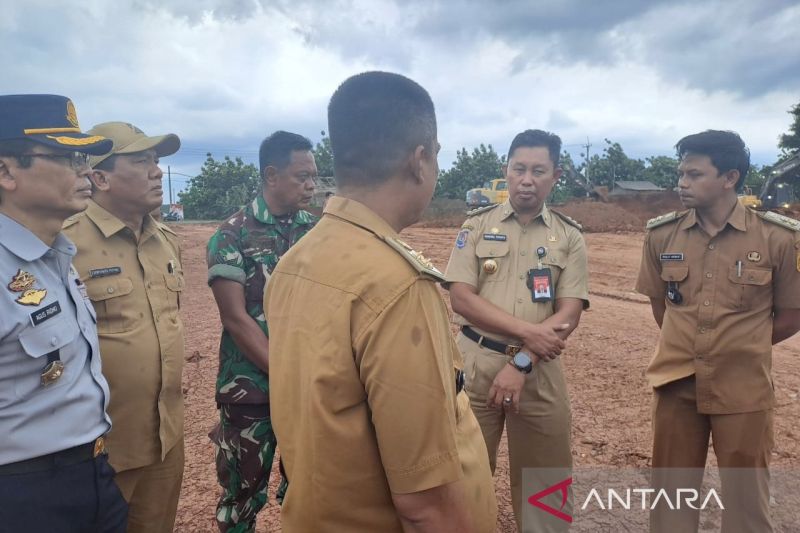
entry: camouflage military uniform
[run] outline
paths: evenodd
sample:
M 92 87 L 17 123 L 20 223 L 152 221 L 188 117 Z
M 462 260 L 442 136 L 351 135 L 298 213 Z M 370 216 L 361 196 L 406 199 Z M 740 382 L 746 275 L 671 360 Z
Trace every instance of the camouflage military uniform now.
M 239 350 L 230 334 L 223 329 L 219 352 L 220 359 L 216 388 L 216 400 L 220 408 L 220 422 L 209 435 L 215 444 L 218 479 L 223 489 L 216 515 L 220 530 L 238 533 L 254 531 L 256 514 L 266 504 L 268 479 L 275 452 L 276 442 L 269 414 L 269 391 L 268 376 L 255 365 Z M 305 211 L 299 211 L 287 217 L 277 217 L 269 213 L 265 200 L 260 196 L 221 225 L 208 242 L 209 285 L 218 277 L 243 283 L 247 311 L 264 332 L 268 332 L 263 309 L 263 293 L 266 282 L 281 256 L 316 224 L 317 218 Z M 277 496 L 280 501 L 286 488 L 284 480 Z

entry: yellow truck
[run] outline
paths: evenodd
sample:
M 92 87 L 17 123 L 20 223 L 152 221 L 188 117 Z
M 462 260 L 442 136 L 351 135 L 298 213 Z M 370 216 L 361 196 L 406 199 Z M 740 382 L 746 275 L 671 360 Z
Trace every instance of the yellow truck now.
M 468 190 L 466 194 L 466 201 L 468 208 L 472 209 L 484 206 L 502 203 L 508 198 L 508 189 L 506 179 L 493 179 L 483 184 L 483 187 Z

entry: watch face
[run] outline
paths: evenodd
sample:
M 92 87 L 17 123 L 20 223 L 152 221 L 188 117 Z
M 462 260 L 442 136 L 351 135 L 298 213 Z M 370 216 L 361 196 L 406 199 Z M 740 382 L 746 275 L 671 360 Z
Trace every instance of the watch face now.
M 521 368 L 525 368 L 531 364 L 531 359 L 525 352 L 520 352 L 515 355 L 513 360 L 516 367 Z

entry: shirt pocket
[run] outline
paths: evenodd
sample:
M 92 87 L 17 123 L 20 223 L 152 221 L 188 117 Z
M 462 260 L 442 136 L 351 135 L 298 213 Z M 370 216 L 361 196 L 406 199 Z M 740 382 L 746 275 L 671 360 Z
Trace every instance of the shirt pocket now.
M 560 251 L 548 251 L 547 255 L 541 259 L 543 268 L 549 268 L 551 273 L 552 283 L 552 292 L 555 296 L 555 289 L 557 288 L 559 279 L 561 274 L 566 267 L 566 254 Z M 535 261 L 536 266 L 538 269 L 538 257 Z
M 681 295 L 682 299 L 681 304 L 675 304 L 666 297 L 666 285 L 664 291 L 664 297 L 667 302 L 667 305 L 685 305 L 688 303 L 687 299 L 688 295 L 687 291 L 682 290 L 681 284 L 687 279 L 689 269 L 688 265 L 672 265 L 662 267 L 660 277 L 667 285 L 671 282 L 676 283 L 675 287 Z
M 133 316 L 134 306 L 130 296 L 133 288 L 131 280 L 125 277 L 114 277 L 91 279 L 86 280 L 87 293 L 94 306 L 97 316 L 97 323 L 98 333 L 120 333 L 132 330 L 135 324 L 135 320 Z
M 757 307 L 772 307 L 772 270 L 761 268 L 741 268 L 741 272 L 736 266 L 729 266 L 728 280 L 731 284 L 729 292 L 732 309 L 751 309 Z
M 18 378 L 14 381 L 15 393 L 18 398 L 24 398 L 42 389 L 52 390 L 61 386 L 69 380 L 69 373 L 80 371 L 79 364 L 64 349 L 74 341 L 78 330 L 76 326 L 63 316 L 56 316 L 37 326 L 28 328 L 19 335 L 19 341 L 25 356 L 19 365 Z M 58 349 L 60 358 L 65 364 L 64 374 L 55 382 L 44 388 L 41 384 L 41 374 L 48 362 L 46 355 Z M 72 364 L 68 364 L 72 358 Z
M 476 246 L 475 253 L 478 258 L 479 278 L 479 283 L 487 283 L 505 281 L 509 274 L 511 258 L 510 257 L 510 247 L 508 241 L 494 241 L 480 240 Z M 497 264 L 497 269 L 492 274 L 490 268 L 485 267 L 485 263 L 493 261 Z
M 176 271 L 172 273 L 165 274 L 165 284 L 168 290 L 168 307 L 167 311 L 176 313 L 180 308 L 180 296 L 185 287 L 185 279 L 181 271 Z

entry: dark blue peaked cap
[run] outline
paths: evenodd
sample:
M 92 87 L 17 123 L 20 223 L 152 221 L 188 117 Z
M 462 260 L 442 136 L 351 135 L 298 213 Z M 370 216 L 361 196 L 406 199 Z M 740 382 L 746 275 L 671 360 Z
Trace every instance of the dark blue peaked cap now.
M 113 142 L 101 136 L 83 134 L 80 129 L 74 105 L 71 100 L 63 96 L 53 95 L 1 95 L 0 100 L 0 141 L 26 139 L 59 149 L 81 152 L 93 155 L 101 155 L 111 151 Z

